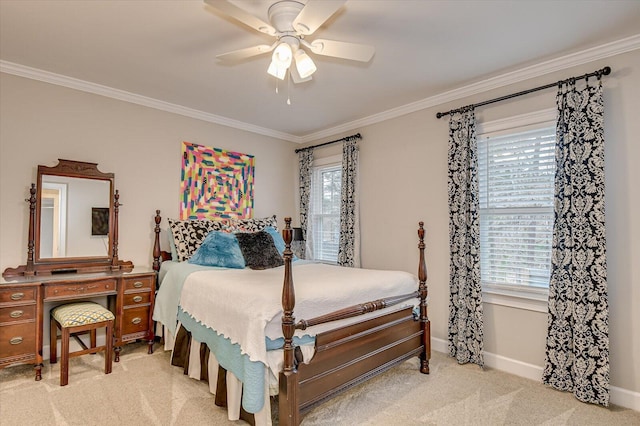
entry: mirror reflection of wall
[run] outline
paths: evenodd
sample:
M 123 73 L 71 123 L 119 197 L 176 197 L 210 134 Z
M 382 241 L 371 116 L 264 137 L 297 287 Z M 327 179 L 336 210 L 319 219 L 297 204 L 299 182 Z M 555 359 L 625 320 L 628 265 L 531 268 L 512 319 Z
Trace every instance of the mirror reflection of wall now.
M 41 195 L 41 234 L 40 257 L 49 258 L 66 257 L 66 220 L 60 219 L 66 217 L 67 184 L 48 182 L 43 184 Z
M 97 207 L 102 208 L 110 208 L 110 181 L 103 180 L 43 175 L 42 180 L 40 238 L 40 258 L 77 257 L 93 256 L 106 258 L 109 254 L 109 235 L 92 235 L 92 209 Z M 57 202 L 58 208 L 54 207 Z

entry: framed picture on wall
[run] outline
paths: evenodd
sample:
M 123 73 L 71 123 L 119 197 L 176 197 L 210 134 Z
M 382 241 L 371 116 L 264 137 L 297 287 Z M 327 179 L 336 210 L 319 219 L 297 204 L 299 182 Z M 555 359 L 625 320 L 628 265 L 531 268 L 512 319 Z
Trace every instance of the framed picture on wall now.
M 92 222 L 91 236 L 104 236 L 108 235 L 109 231 L 109 208 L 92 207 L 91 211 L 92 217 L 91 224 Z

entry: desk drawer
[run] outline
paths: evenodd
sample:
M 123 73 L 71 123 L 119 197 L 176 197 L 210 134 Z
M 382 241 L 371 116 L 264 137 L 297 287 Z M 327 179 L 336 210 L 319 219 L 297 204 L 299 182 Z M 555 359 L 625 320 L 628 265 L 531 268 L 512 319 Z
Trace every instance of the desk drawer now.
M 0 359 L 18 356 L 18 355 L 35 354 L 36 350 L 36 323 L 34 322 L 12 325 L 0 326 Z
M 149 326 L 149 319 L 150 309 L 148 305 L 143 307 L 139 307 L 124 309 L 122 321 L 122 335 L 124 336 L 135 333 L 147 331 Z
M 31 305 L 21 306 L 12 307 L 0 308 L 0 324 L 6 323 L 17 322 L 22 322 L 26 320 L 32 320 L 36 318 L 36 305 L 35 304 Z
M 0 290 L 0 303 L 11 303 L 31 301 L 35 301 L 36 297 L 36 289 L 32 287 L 26 287 L 22 288 L 4 289 Z
M 125 292 L 133 290 L 150 290 L 153 288 L 154 278 L 153 276 L 144 276 L 140 277 L 132 277 L 124 278 L 124 290 Z
M 70 298 L 104 294 L 115 294 L 116 290 L 116 279 L 104 279 L 106 280 L 92 281 L 88 281 L 75 283 L 53 284 L 49 285 L 45 284 L 44 296 L 45 300 L 62 298 L 66 299 Z
M 140 292 L 138 293 L 133 293 L 125 294 L 123 300 L 124 298 L 124 303 L 123 303 L 125 307 L 131 306 L 135 307 L 137 305 L 149 305 L 151 297 L 151 292 Z

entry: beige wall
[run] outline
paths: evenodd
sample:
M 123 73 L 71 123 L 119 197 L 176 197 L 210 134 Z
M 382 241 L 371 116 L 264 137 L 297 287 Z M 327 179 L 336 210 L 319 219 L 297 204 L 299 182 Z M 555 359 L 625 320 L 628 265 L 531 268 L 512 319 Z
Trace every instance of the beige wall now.
M 161 209 L 164 217 L 178 217 L 182 140 L 255 155 L 255 217 L 277 214 L 281 224 L 284 216 L 294 214 L 295 203 L 291 187 L 294 176 L 292 166 L 296 144 L 79 91 L 6 74 L 0 75 L 0 269 L 25 264 L 27 251 L 28 205 L 25 201 L 30 183 L 35 182 L 37 165 L 54 166 L 59 158 L 98 163 L 100 171 L 115 173 L 116 187 L 121 193 L 119 258 L 133 261 L 136 266 L 149 266 L 151 262 L 153 216 L 156 209 Z
M 427 231 L 427 260 L 430 301 L 429 310 L 434 341 L 442 349 L 447 338 L 449 258 L 447 192 L 447 155 L 448 119 L 435 119 L 436 112 L 516 92 L 595 70 L 609 64 L 614 72 L 604 79 L 606 156 L 608 277 L 610 306 L 611 382 L 613 386 L 640 393 L 640 256 L 640 228 L 635 218 L 640 210 L 640 85 L 640 50 L 582 66 L 548 75 L 376 124 L 357 129 L 363 136 L 360 148 L 362 258 L 363 267 L 401 269 L 417 273 L 416 225 L 419 220 L 424 220 Z M 514 364 L 524 363 L 540 367 L 544 364 L 544 349 L 546 330 L 546 314 L 532 311 L 485 303 L 485 349 L 497 365 L 503 356 Z M 478 119 L 488 121 L 555 107 L 555 89 L 550 89 L 508 101 L 479 108 L 477 114 Z M 316 150 L 316 158 L 339 153 L 339 147 L 331 146 Z

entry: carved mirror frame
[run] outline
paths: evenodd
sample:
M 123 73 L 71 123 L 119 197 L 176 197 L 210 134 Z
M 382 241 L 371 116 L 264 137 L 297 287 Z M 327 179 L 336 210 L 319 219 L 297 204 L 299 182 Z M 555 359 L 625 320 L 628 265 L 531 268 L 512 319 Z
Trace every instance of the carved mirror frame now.
M 29 204 L 29 220 L 27 260 L 26 265 L 21 265 L 16 268 L 7 268 L 2 275 L 6 278 L 21 276 L 43 275 L 61 273 L 81 273 L 130 270 L 134 267 L 131 262 L 118 260 L 118 216 L 120 204 L 118 190 L 114 192 L 115 178 L 114 173 L 104 173 L 98 170 L 97 163 L 92 163 L 60 159 L 57 165 L 53 167 L 39 165 L 37 173 L 37 184 L 32 184 L 30 190 L 30 198 L 26 200 Z M 86 256 L 72 257 L 42 258 L 40 250 L 41 244 L 41 219 L 43 176 L 55 176 L 106 181 L 109 182 L 108 247 L 106 256 Z

